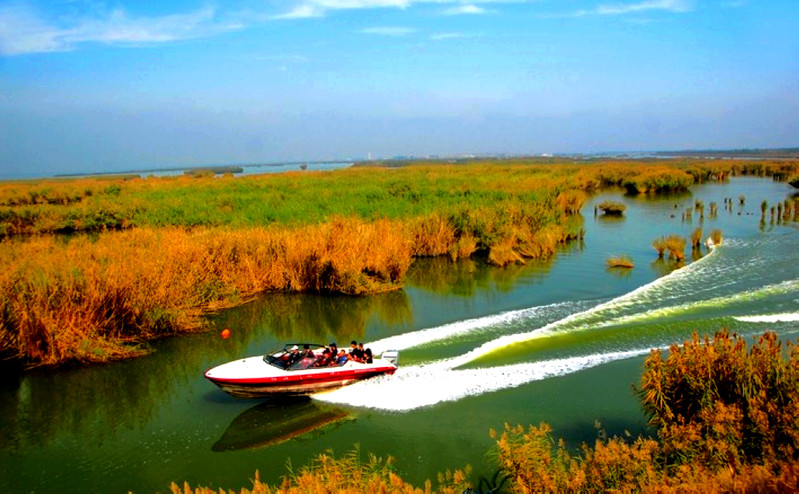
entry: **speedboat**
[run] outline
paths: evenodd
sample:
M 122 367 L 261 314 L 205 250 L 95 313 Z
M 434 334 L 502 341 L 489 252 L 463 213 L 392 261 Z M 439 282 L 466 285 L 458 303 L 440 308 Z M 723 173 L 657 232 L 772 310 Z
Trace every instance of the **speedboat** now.
M 342 364 L 324 365 L 323 353 L 326 347 L 316 344 L 298 343 L 285 345 L 281 350 L 261 356 L 254 356 L 229 362 L 210 369 L 205 372 L 205 377 L 228 393 L 237 397 L 254 398 L 279 395 L 306 395 L 350 384 L 356 381 L 386 374 L 393 374 L 398 366 L 398 351 L 386 351 L 378 358 L 374 358 L 371 363 L 360 362 L 349 360 Z

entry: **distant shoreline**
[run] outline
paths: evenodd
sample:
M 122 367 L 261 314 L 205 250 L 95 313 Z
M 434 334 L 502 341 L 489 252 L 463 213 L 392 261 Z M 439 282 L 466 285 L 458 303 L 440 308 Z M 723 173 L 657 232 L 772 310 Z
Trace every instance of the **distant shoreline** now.
M 193 172 L 212 171 L 216 173 L 241 173 L 247 168 L 262 167 L 301 166 L 336 163 L 352 163 L 348 160 L 323 160 L 319 161 L 299 161 L 245 164 L 219 165 L 183 166 L 175 166 L 163 168 L 136 169 L 123 171 L 86 172 L 63 173 L 51 175 L 55 178 L 70 178 L 91 176 L 124 175 L 180 172 L 189 173 Z
M 602 159 L 646 160 L 690 158 L 709 159 L 771 160 L 786 159 L 799 159 L 799 147 L 779 148 L 705 149 L 693 149 L 665 151 L 618 151 L 587 153 L 539 153 L 535 154 L 489 153 L 413 156 L 390 156 L 359 160 L 355 159 L 274 162 L 242 164 L 183 166 L 170 166 L 162 168 L 133 169 L 122 171 L 92 171 L 61 173 L 50 175 L 38 174 L 0 175 L 0 182 L 21 180 L 56 179 L 86 177 L 140 177 L 152 174 L 159 176 L 179 175 L 183 172 L 195 172 L 212 171 L 224 168 L 226 170 L 218 173 L 250 174 L 253 168 L 266 168 L 295 167 L 299 170 L 316 165 L 344 165 L 367 166 L 376 164 L 400 166 L 417 162 L 463 162 L 504 159 L 540 159 L 548 162 L 567 159 L 582 161 Z M 232 169 L 242 169 L 241 173 Z
M 773 149 L 747 149 L 725 150 L 693 150 L 671 151 L 661 151 L 656 153 L 657 156 L 678 157 L 713 158 L 722 159 L 734 159 L 738 158 L 753 159 L 795 159 L 799 158 L 799 148 L 775 148 Z

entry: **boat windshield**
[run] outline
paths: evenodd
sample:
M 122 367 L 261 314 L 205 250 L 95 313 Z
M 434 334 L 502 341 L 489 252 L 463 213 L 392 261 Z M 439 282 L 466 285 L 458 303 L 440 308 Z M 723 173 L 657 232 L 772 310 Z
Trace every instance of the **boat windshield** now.
M 323 345 L 315 344 L 300 343 L 298 344 L 287 344 L 279 351 L 267 354 L 263 356 L 264 361 L 278 368 L 289 371 L 306 369 L 312 367 L 318 356 L 325 347 Z

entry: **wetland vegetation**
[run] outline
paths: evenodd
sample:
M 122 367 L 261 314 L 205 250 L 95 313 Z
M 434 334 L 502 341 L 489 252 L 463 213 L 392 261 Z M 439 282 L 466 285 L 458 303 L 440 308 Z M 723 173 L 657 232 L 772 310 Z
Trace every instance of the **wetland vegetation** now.
M 93 484 L 99 490 L 163 491 L 174 481 L 173 491 L 190 492 L 244 485 L 258 492 L 301 492 L 315 489 L 460 492 L 502 486 L 503 491 L 578 490 L 718 490 L 730 485 L 765 486 L 775 491 L 795 481 L 791 461 L 752 453 L 753 431 L 768 437 L 767 426 L 793 430 L 776 419 L 765 424 L 754 394 L 731 394 L 722 374 L 713 389 L 694 388 L 708 377 L 665 372 L 658 383 L 667 398 L 694 389 L 701 403 L 723 402 L 698 411 L 699 423 L 684 411 L 674 415 L 686 427 L 646 425 L 652 414 L 640 411 L 647 396 L 630 392 L 630 384 L 639 380 L 650 348 L 661 348 L 664 370 L 674 363 L 710 372 L 690 345 L 666 359 L 668 344 L 728 327 L 749 339 L 771 328 L 785 340 L 796 338 L 796 235 L 790 186 L 767 179 L 737 177 L 726 183 L 700 184 L 683 193 L 629 194 L 617 184 L 590 190 L 573 189 L 552 201 L 560 218 L 572 223 L 578 237 L 543 259 L 525 258 L 502 267 L 489 263 L 489 249 L 445 250 L 436 256 L 416 253 L 405 219 L 343 216 L 296 226 L 133 226 L 120 230 L 8 236 L 3 242 L 42 273 L 56 277 L 67 261 L 84 271 L 82 290 L 115 277 L 132 290 L 150 292 L 126 307 L 128 297 L 102 299 L 100 289 L 68 292 L 63 283 L 51 294 L 54 302 L 92 296 L 113 310 L 100 313 L 113 323 L 113 314 L 166 319 L 162 335 L 178 331 L 168 319 L 188 314 L 209 330 L 148 343 L 134 331 L 119 336 L 123 351 L 155 349 L 149 356 L 109 365 L 14 371 L 0 387 L 5 422 L 0 429 L 0 485 L 10 491 L 46 490 L 46 479 L 59 478 L 67 491 Z M 263 352 L 287 341 L 348 341 L 354 339 L 403 350 L 403 364 L 395 379 L 346 387 L 343 394 L 292 403 L 244 403 L 227 398 L 202 379 L 202 371 L 223 361 Z M 256 264 L 262 246 L 308 230 L 306 242 L 335 247 L 342 232 L 353 229 L 367 238 L 362 246 L 350 237 L 344 247 L 367 257 L 385 238 L 406 239 L 407 272 L 395 282 L 377 270 L 349 269 L 355 286 L 369 285 L 376 295 L 354 296 L 318 288 L 264 288 L 256 275 L 278 263 Z M 730 335 L 728 344 L 711 342 L 714 354 L 740 354 L 721 366 L 750 383 L 770 382 L 758 370 L 777 341 L 741 353 Z M 683 254 L 698 227 L 704 236 L 723 228 L 726 238 L 722 249 L 694 248 L 683 262 L 656 257 L 651 240 L 672 235 L 683 239 Z M 579 215 L 607 199 L 627 205 L 624 220 Z M 606 259 L 619 252 L 637 260 L 635 270 L 607 270 Z M 759 224 L 763 199 L 776 206 L 774 223 Z M 159 312 L 157 304 L 173 303 L 157 290 L 192 303 Z M 725 206 L 716 218 L 695 207 L 716 202 Z M 767 376 L 781 375 L 791 387 L 791 371 L 782 365 Z M 114 348 L 97 346 L 91 353 L 98 362 Z M 759 390 L 758 397 L 786 391 L 781 385 Z M 194 261 L 178 265 L 166 276 L 170 264 L 183 257 Z M 75 331 L 85 348 L 92 349 L 90 337 Z M 115 255 L 133 260 L 130 268 L 113 260 Z M 191 280 L 204 279 L 204 290 L 194 291 Z M 733 462 L 717 468 L 723 450 Z M 161 275 L 175 291 L 152 281 Z M 686 209 L 693 211 L 693 222 L 679 217 Z M 414 172 L 374 168 L 373 173 Z M 230 328 L 228 339 L 219 338 L 221 328 Z M 523 467 L 514 471 L 499 458 Z M 687 441 L 699 444 L 694 450 L 681 446 Z M 598 439 L 594 421 L 603 424 Z
M 96 178 L 9 182 L 0 185 L 0 257 L 5 268 L 0 277 L 0 355 L 30 365 L 103 362 L 143 353 L 149 339 L 202 328 L 206 313 L 240 304 L 265 291 L 289 291 L 361 295 L 399 289 L 414 257 L 447 256 L 454 260 L 477 255 L 498 266 L 551 256 L 559 244 L 582 237 L 580 209 L 587 195 L 609 187 L 622 187 L 633 194 L 683 190 L 695 182 L 724 179 L 737 174 L 783 177 L 796 175 L 799 163 L 790 161 L 755 162 L 679 161 L 561 163 L 502 160 L 460 164 L 418 163 L 398 168 L 362 167 L 323 173 L 302 172 L 243 177 Z M 685 239 L 666 237 L 666 250 L 678 261 L 684 258 Z

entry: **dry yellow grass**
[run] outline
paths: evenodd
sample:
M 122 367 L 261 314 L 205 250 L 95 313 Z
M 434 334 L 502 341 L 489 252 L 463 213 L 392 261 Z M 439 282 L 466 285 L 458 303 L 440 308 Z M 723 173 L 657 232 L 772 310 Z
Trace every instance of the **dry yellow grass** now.
M 692 249 L 696 249 L 701 248 L 703 231 L 702 228 L 698 227 L 691 233 L 691 243 Z
M 669 252 L 669 257 L 674 259 L 679 262 L 684 260 L 685 254 L 685 250 L 686 242 L 684 238 L 678 235 L 671 235 L 665 238 L 666 248 Z
M 102 362 L 140 354 L 147 340 L 169 334 L 195 330 L 203 326 L 203 313 L 243 303 L 258 293 L 269 291 L 304 291 L 358 295 L 379 293 L 399 288 L 415 255 L 450 255 L 453 259 L 467 257 L 478 249 L 477 238 L 469 231 L 456 233 L 449 222 L 436 214 L 406 223 L 384 219 L 369 222 L 351 218 L 335 218 L 326 224 L 289 228 L 143 228 L 63 239 L 55 236 L 37 236 L 24 241 L 3 240 L 0 250 L 0 260 L 6 268 L 0 275 L 0 354 L 33 365 L 53 365 L 69 362 Z M 558 226 L 537 227 L 528 214 L 517 211 L 509 224 L 499 222 L 500 215 L 484 214 L 479 223 L 497 243 L 489 248 L 489 259 L 497 264 L 551 255 L 557 244 L 569 238 Z
M 471 485 L 467 479 L 469 469 L 450 471 L 439 475 L 438 488 L 434 490 L 430 481 L 426 481 L 422 489 L 407 482 L 394 470 L 392 457 L 385 459 L 370 455 L 368 461 L 362 462 L 359 458 L 358 448 L 344 458 L 337 458 L 330 452 L 319 455 L 310 465 L 302 467 L 298 472 L 287 475 L 279 485 L 272 486 L 261 481 L 257 471 L 251 487 L 238 490 L 211 489 L 203 487 L 192 488 L 187 482 L 181 486 L 171 483 L 171 494 L 233 494 L 237 492 L 244 494 L 364 494 L 385 493 L 408 494 L 461 494 L 469 491 Z
M 338 219 L 332 223 L 291 231 L 263 229 L 232 230 L 220 229 L 141 229 L 99 235 L 96 240 L 80 236 L 65 242 L 52 236 L 36 237 L 26 242 L 4 241 L 0 254 L 5 269 L 0 275 L 0 353 L 33 364 L 53 364 L 71 361 L 101 362 L 141 352 L 136 345 L 152 337 L 202 327 L 202 313 L 237 304 L 260 292 L 274 290 L 333 292 L 354 294 L 373 293 L 398 288 L 411 262 L 411 246 L 400 225 L 386 220 L 368 223 L 357 220 Z
M 660 237 L 653 241 L 652 246 L 656 250 L 658 254 L 658 258 L 662 258 L 664 253 L 667 248 L 666 237 Z
M 624 268 L 629 269 L 634 268 L 634 264 L 633 260 L 629 257 L 624 255 L 608 258 L 606 262 L 609 268 Z
M 716 246 L 721 245 L 723 239 L 722 232 L 720 229 L 715 229 L 710 233 L 710 238 L 712 241 Z

